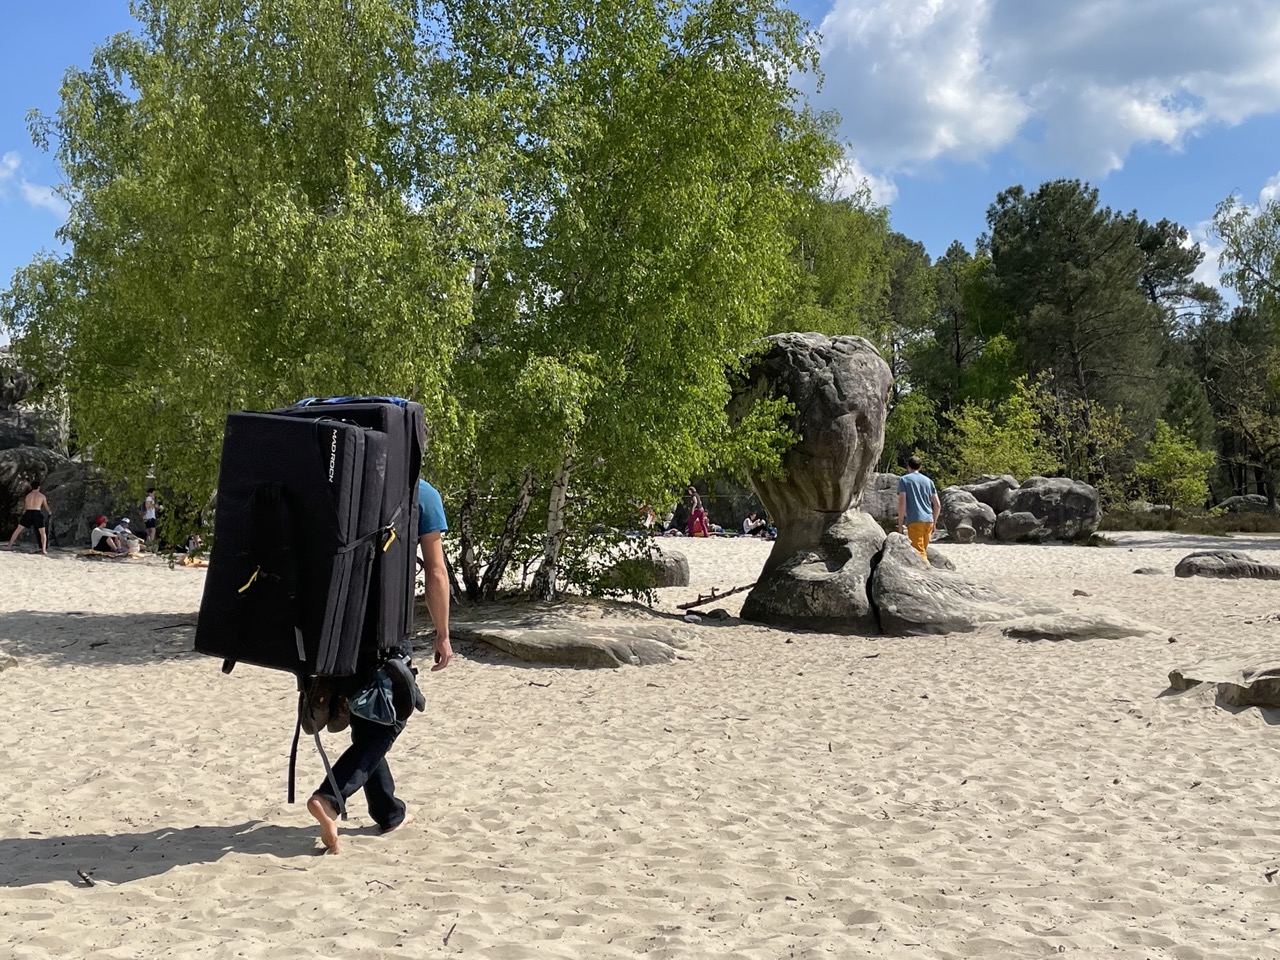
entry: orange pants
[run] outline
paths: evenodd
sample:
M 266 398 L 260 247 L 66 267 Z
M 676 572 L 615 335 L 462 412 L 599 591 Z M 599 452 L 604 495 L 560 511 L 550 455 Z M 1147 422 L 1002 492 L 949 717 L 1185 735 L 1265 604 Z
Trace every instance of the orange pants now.
M 927 550 L 935 525 L 931 522 L 907 523 L 907 536 L 912 545 L 927 563 Z

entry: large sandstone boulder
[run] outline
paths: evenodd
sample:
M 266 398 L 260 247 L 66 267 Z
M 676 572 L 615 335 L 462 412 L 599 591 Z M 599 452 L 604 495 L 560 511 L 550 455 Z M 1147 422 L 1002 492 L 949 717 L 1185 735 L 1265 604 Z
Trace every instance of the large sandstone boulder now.
M 68 462 L 67 458 L 53 451 L 33 446 L 22 446 L 0 452 L 0 526 L 10 532 L 20 518 L 22 511 L 22 499 L 29 492 L 31 484 L 36 481 L 43 482 L 51 471 Z
M 868 593 L 868 584 L 873 562 L 887 536 L 873 517 L 857 511 L 850 511 L 824 531 L 814 549 L 795 552 L 771 571 L 763 573 L 743 604 L 741 615 L 743 619 L 780 626 L 836 633 L 876 633 L 877 624 Z
M 1175 567 L 1175 576 L 1185 578 L 1194 576 L 1224 579 L 1280 579 L 1280 565 L 1266 564 L 1244 554 L 1228 551 L 1193 552 L 1183 559 Z
M 972 494 L 977 501 L 990 507 L 995 516 L 1009 508 L 1009 504 L 1013 493 L 1020 486 L 1012 475 L 984 475 L 967 484 L 959 485 L 958 488 Z
M 992 536 L 996 521 L 996 512 L 988 504 L 981 502 L 969 491 L 960 487 L 952 486 L 944 489 L 939 495 L 941 505 L 940 522 L 952 538 L 960 542 L 969 542 L 976 538 L 983 540 Z
M 873 345 L 859 337 L 828 337 L 817 334 L 786 333 L 769 337 L 766 351 L 757 358 L 732 400 L 728 413 L 736 421 L 745 416 L 757 400 L 787 397 L 798 411 L 790 425 L 800 439 L 783 455 L 783 476 L 750 475 L 752 485 L 780 531 L 760 577 L 743 608 L 744 619 L 838 631 L 875 629 L 864 585 L 872 557 L 884 536 L 877 523 L 856 509 L 882 450 L 887 403 L 893 376 Z
M 900 477 L 895 473 L 870 473 L 863 491 L 860 508 L 864 512 L 880 520 L 896 520 L 897 508 L 897 488 Z
M 903 535 L 891 534 L 886 539 L 881 557 L 874 571 L 871 594 L 883 633 L 901 636 L 973 631 L 985 624 L 995 624 L 1039 614 L 1057 614 L 1062 612 L 1052 605 L 1028 602 L 987 585 L 972 582 L 957 573 L 929 567 Z
M 1010 513 L 1029 513 L 1039 521 L 1043 533 L 1025 533 L 1015 539 L 1037 538 L 1042 539 L 1075 540 L 1087 536 L 1096 530 L 1101 520 L 1101 507 L 1098 491 L 1089 484 L 1067 478 L 1031 477 L 1009 495 L 1006 511 Z M 997 539 L 1001 538 L 997 528 Z

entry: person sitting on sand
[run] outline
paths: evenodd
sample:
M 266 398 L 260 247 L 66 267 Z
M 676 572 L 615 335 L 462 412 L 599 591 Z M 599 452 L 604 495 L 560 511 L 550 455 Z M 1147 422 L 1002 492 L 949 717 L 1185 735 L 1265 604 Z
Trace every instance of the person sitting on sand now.
M 743 522 L 743 534 L 753 536 L 763 536 L 769 525 L 767 521 L 759 518 L 757 511 L 752 511 L 749 515 Z
M 332 766 L 332 775 L 344 801 L 363 787 L 370 815 L 384 834 L 414 821 L 403 801 L 394 796 L 395 784 L 385 756 L 406 724 L 401 720 L 390 726 L 375 723 L 352 713 L 350 723 L 352 744 Z M 435 630 L 433 672 L 446 669 L 453 655 L 449 633 L 449 608 L 450 582 L 440 537 L 447 527 L 441 496 L 431 485 L 419 479 L 418 492 L 420 515 L 418 527 L 419 543 L 425 565 L 426 601 Z M 339 849 L 338 824 L 340 803 L 327 777 L 307 802 L 308 810 L 320 825 L 321 841 L 327 853 L 336 854 Z M 357 679 L 357 684 L 366 684 L 373 678 L 371 670 Z M 408 649 L 396 652 L 406 658 L 412 651 Z
M 118 554 L 122 552 L 122 547 L 120 539 L 112 529 L 107 526 L 107 517 L 99 516 L 96 521 L 96 525 L 91 534 L 91 549 L 100 552 Z
M 37 531 L 42 554 L 47 555 L 46 511 L 50 519 L 53 513 L 45 496 L 40 489 L 41 481 L 32 481 L 29 491 L 23 499 L 23 514 L 21 520 L 14 530 L 8 543 L 11 548 L 27 527 Z

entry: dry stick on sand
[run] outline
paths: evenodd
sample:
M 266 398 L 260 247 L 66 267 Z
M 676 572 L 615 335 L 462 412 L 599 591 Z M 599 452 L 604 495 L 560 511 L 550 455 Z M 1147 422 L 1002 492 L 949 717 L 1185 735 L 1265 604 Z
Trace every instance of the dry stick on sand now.
M 733 588 L 723 593 L 719 593 L 713 588 L 710 595 L 704 596 L 700 594 L 696 600 L 688 603 L 677 605 L 677 609 L 686 610 L 691 609 L 708 604 L 712 602 L 750 589 L 756 585 L 756 581 L 749 584 Z

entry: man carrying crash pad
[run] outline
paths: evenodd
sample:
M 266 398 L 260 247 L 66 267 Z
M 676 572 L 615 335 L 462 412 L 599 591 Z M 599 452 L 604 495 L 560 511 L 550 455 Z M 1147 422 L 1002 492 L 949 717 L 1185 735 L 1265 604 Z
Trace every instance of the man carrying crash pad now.
M 353 708 L 350 720 L 352 745 L 334 762 L 332 782 L 327 778 L 309 799 L 307 808 L 320 825 L 321 841 L 327 853 L 337 854 L 339 850 L 338 822 L 341 805 L 334 791 L 334 783 L 344 801 L 363 787 L 370 815 L 384 834 L 413 822 L 414 818 L 403 801 L 395 796 L 395 786 L 386 755 L 406 724 L 402 719 L 390 724 L 377 723 L 359 716 Z M 449 580 L 440 536 L 447 528 L 441 495 L 421 478 L 418 482 L 419 518 L 418 535 L 426 572 L 426 602 L 435 630 L 433 671 L 445 670 L 453 656 L 449 632 Z M 372 681 L 372 677 L 359 677 L 356 682 L 362 686 Z M 407 672 L 407 657 L 411 651 L 405 650 L 401 662 Z

